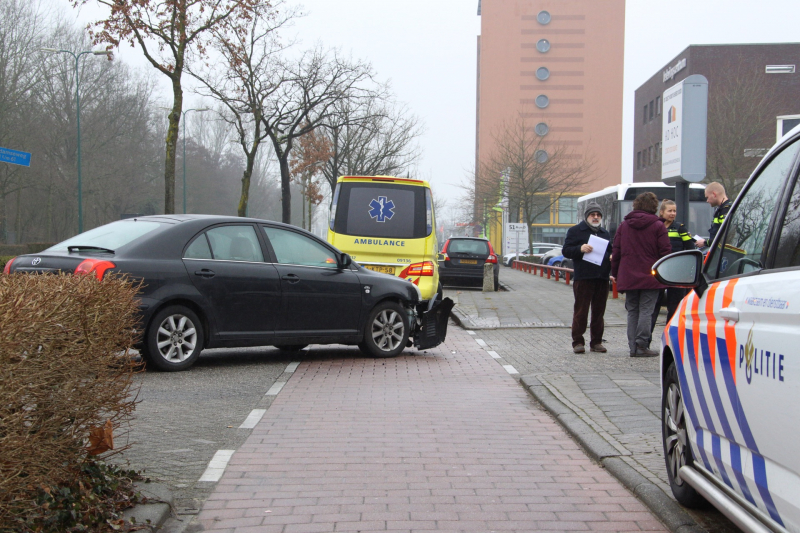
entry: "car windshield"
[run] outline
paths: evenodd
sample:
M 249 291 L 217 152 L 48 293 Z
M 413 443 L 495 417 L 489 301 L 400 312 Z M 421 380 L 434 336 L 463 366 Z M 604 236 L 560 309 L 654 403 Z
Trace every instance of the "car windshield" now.
M 69 247 L 90 248 L 101 248 L 115 250 L 157 229 L 162 223 L 149 221 L 121 220 L 96 228 L 75 236 L 51 247 L 46 251 L 66 251 Z
M 475 254 L 488 255 L 489 253 L 488 243 L 486 241 L 478 240 L 453 240 L 448 247 L 448 253 L 462 253 Z

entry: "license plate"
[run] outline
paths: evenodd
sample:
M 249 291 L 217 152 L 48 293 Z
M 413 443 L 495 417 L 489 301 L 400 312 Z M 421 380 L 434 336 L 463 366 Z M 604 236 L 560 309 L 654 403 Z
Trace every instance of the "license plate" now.
M 362 265 L 366 268 L 373 271 L 394 275 L 395 271 L 395 268 L 391 266 L 369 265 Z
M 462 264 L 471 264 L 475 265 L 477 264 L 477 260 L 465 259 L 463 259 L 459 261 Z

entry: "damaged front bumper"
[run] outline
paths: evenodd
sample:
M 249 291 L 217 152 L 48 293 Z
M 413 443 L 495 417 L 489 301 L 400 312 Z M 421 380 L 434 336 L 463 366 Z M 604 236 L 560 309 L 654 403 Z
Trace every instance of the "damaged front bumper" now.
M 455 304 L 451 298 L 445 298 L 441 300 L 434 298 L 422 309 L 415 310 L 413 323 L 415 326 L 412 331 L 413 344 L 417 349 L 422 350 L 428 349 L 437 346 L 445 341 L 450 313 Z

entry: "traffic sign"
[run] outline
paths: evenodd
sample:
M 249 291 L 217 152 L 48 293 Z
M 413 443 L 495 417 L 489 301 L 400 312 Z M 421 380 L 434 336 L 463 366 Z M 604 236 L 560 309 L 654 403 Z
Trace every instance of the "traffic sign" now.
M 30 167 L 31 157 L 31 153 L 10 149 L 0 147 L 0 162 L 4 162 L 27 167 Z

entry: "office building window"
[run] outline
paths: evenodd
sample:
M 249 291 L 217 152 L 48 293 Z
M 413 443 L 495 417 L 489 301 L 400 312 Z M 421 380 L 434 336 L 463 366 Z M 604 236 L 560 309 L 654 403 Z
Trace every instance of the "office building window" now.
M 558 224 L 573 224 L 577 223 L 577 198 L 575 197 L 566 198 L 562 197 L 558 202 Z
M 656 163 L 660 162 L 661 158 L 661 142 L 657 142 L 655 146 L 655 153 L 654 155 Z
M 654 118 L 654 101 L 650 101 L 649 106 L 649 121 L 652 121 Z
M 548 68 L 543 66 L 537 69 L 536 74 L 537 79 L 541 81 L 547 80 L 550 76 L 550 72 Z
M 653 146 L 650 146 L 648 150 L 648 165 L 650 165 L 654 162 L 653 159 Z
M 551 16 L 549 12 L 547 11 L 542 11 L 537 14 L 537 20 L 540 24 L 545 25 L 549 24 L 551 20 Z
M 643 108 L 643 120 L 642 124 L 646 124 L 647 123 L 648 111 L 648 106 L 646 103 Z
M 642 167 L 642 154 L 640 150 L 638 153 L 637 151 L 637 170 L 640 170 Z
M 548 134 L 549 130 L 549 126 L 546 123 L 542 122 L 540 123 L 539 123 L 535 126 L 535 130 L 536 134 L 540 136 L 544 136 Z
M 543 94 L 542 95 L 538 95 L 535 100 L 537 107 L 542 108 L 546 108 L 549 104 L 549 97 Z
M 548 40 L 546 39 L 541 39 L 537 42 L 536 46 L 537 50 L 541 53 L 545 53 L 549 51 L 551 46 Z
M 657 96 L 656 99 L 656 116 L 660 116 L 662 111 L 661 98 L 661 96 Z

